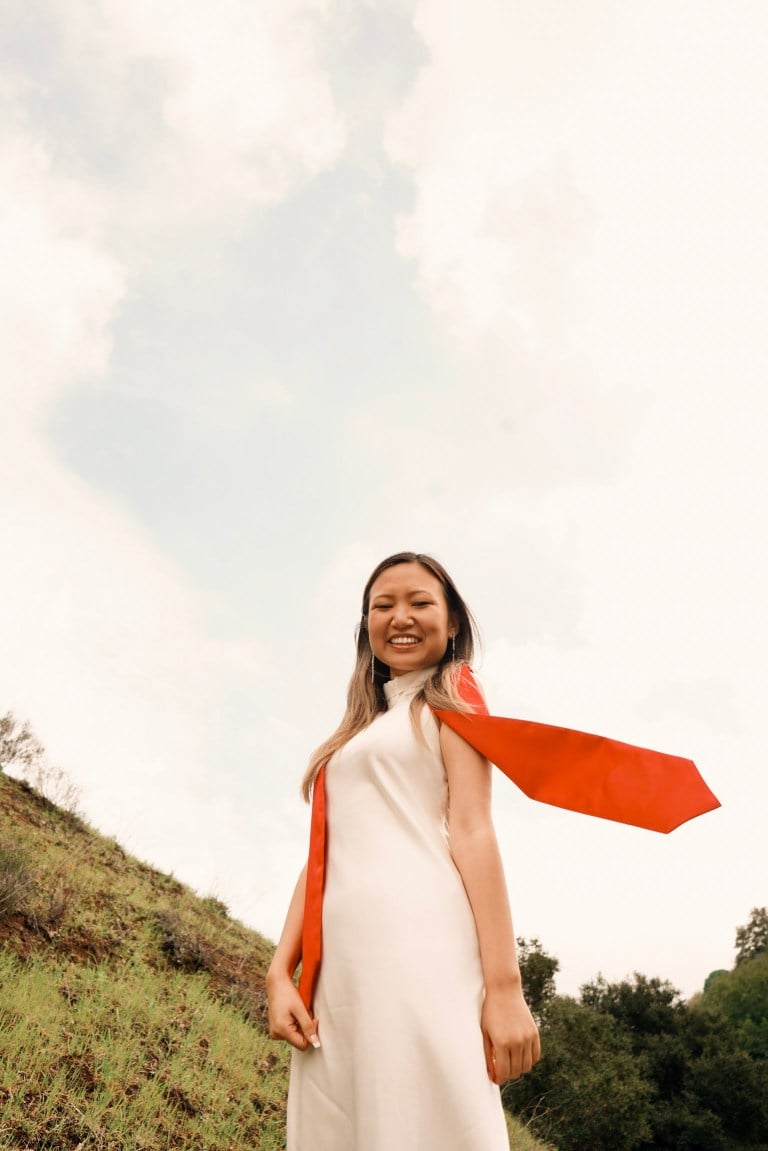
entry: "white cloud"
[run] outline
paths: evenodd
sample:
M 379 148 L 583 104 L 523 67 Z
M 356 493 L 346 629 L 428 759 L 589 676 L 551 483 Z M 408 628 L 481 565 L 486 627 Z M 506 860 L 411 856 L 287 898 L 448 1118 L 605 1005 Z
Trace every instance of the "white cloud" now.
M 7 83 L 34 113 L 34 129 L 46 142 L 58 165 L 77 173 L 78 180 L 109 190 L 105 201 L 113 243 L 131 265 L 156 275 L 160 258 L 211 254 L 206 244 L 242 233 L 256 213 L 285 198 L 338 158 L 345 144 L 345 126 L 336 107 L 320 49 L 329 13 L 327 0 L 272 0 L 255 5 L 243 0 L 228 0 L 213 7 L 202 0 L 170 0 L 160 5 L 137 0 L 98 0 L 93 5 L 55 0 L 42 12 L 31 15 L 20 0 L 11 0 L 19 15 L 8 13 L 7 23 L 19 33 L 8 37 L 9 53 L 4 63 Z
M 161 74 L 159 109 L 166 135 L 144 151 L 143 187 L 133 188 L 131 194 L 141 218 L 151 224 L 157 204 L 163 230 L 199 221 L 221 233 L 240 227 L 249 212 L 278 201 L 337 159 L 344 144 L 344 129 L 334 105 L 328 78 L 317 58 L 316 33 L 328 14 L 327 0 L 295 0 L 255 4 L 233 0 L 213 6 L 172 0 L 162 5 L 114 0 L 102 0 L 97 42 L 107 47 L 109 67 L 104 74 L 105 86 L 113 75 L 123 76 L 143 61 L 152 61 Z
M 0 351 L 3 385 L 0 395 L 6 433 L 26 416 L 37 415 L 60 390 L 85 377 L 94 377 L 104 370 L 111 347 L 109 328 L 125 289 L 123 270 L 98 242 L 98 220 L 103 217 L 103 199 L 53 172 L 49 155 L 43 145 L 13 128 L 2 133 L 0 144 L 0 185 L 3 203 L 0 218 L 0 250 L 5 271 L 0 288 Z
M 760 118 L 768 103 L 760 46 L 768 40 L 768 19 L 762 6 L 747 4 L 743 20 L 734 21 L 729 5 L 653 4 L 607 12 L 604 5 L 481 2 L 472 12 L 421 0 L 414 19 L 430 56 L 407 99 L 391 117 L 386 146 L 414 181 L 414 207 L 400 219 L 400 250 L 412 261 L 439 340 L 450 349 L 457 380 L 434 390 L 434 401 L 425 415 L 404 422 L 405 403 L 363 418 L 363 440 L 385 455 L 397 435 L 404 448 L 385 500 L 446 537 L 453 519 L 474 542 L 513 557 L 517 532 L 525 549 L 538 527 L 600 586 L 595 617 L 606 602 L 605 580 L 621 578 L 625 594 L 640 580 L 655 598 L 679 592 L 697 560 L 707 573 L 688 593 L 700 612 L 713 589 L 723 596 L 739 576 L 754 595 L 762 558 L 745 556 L 739 542 L 755 525 L 750 491 L 766 482 L 757 429 L 767 410 L 761 382 L 768 353 L 762 319 L 766 309 L 768 155 Z
M 124 287 L 120 269 L 91 233 L 100 203 L 56 177 L 43 150 L 17 134 L 4 140 L 2 197 L 4 267 L 17 269 L 4 283 L 0 353 L 3 451 L 0 455 L 0 518 L 3 522 L 0 615 L 4 654 L 0 674 L 1 705 L 29 718 L 54 755 L 86 790 L 88 811 L 109 827 L 132 826 L 134 840 L 150 853 L 161 850 L 169 805 L 188 815 L 203 810 L 216 786 L 208 771 L 205 752 L 215 730 L 217 711 L 230 690 L 258 684 L 263 659 L 246 644 L 211 641 L 206 627 L 214 605 L 195 592 L 152 547 L 139 528 L 57 462 L 39 436 L 46 404 L 62 389 L 103 370 L 110 350 L 110 327 Z
M 470 18 L 455 5 L 449 18 L 439 4 L 419 3 L 414 24 L 424 39 L 430 57 L 402 108 L 391 119 L 386 143 L 393 160 L 413 171 L 416 194 L 414 210 L 399 220 L 399 243 L 402 254 L 417 261 L 423 293 L 458 346 L 475 347 L 480 334 L 500 324 L 536 338 L 546 337 L 548 324 L 557 323 L 557 292 L 569 249 L 579 242 L 579 231 L 589 212 L 570 168 L 566 124 L 558 115 L 557 94 L 550 87 L 565 53 L 578 51 L 589 25 L 581 9 L 577 20 L 565 5 L 550 6 L 549 20 L 539 6 L 484 4 Z
M 42 56 L 56 43 L 49 79 L 58 99 L 29 77 L 37 58 L 12 57 L 2 92 L 6 112 L 0 150 L 0 239 L 4 273 L 0 299 L 0 428 L 0 515 L 4 528 L 0 558 L 1 706 L 29 719 L 52 755 L 82 787 L 87 815 L 139 853 L 207 889 L 221 876 L 220 894 L 242 915 L 284 880 L 278 852 L 254 865 L 255 796 L 279 812 L 298 780 L 284 769 L 294 744 L 270 719 L 272 689 L 264 677 L 267 654 L 254 638 L 220 638 L 217 622 L 222 607 L 170 563 L 131 518 L 68 471 L 54 455 L 45 436 L 45 421 L 57 398 L 86 379 L 96 383 L 109 367 L 113 329 L 123 299 L 141 292 L 143 275 L 163 275 L 162 260 L 193 239 L 196 253 L 237 233 L 252 211 L 285 197 L 337 156 L 344 137 L 325 76 L 313 53 L 313 21 L 324 18 L 323 3 L 147 6 L 105 1 L 95 6 L 53 4 L 35 42 Z M 260 741 L 232 722 L 240 700 L 264 709 L 264 736 Z M 254 389 L 255 407 L 289 406 L 293 398 L 277 380 Z M 285 844 L 303 838 L 303 814 L 297 804 L 274 822 Z M 133 121 L 146 138 L 130 139 Z
M 359 436 L 380 459 L 392 461 L 371 532 L 382 553 L 404 545 L 436 551 L 455 572 L 489 637 L 486 665 L 500 709 L 695 756 L 726 806 L 660 845 L 570 818 L 515 808 L 517 845 L 505 850 L 512 875 L 528 862 L 551 886 L 533 881 L 541 906 L 523 896 L 522 932 L 551 936 L 570 966 L 569 989 L 594 971 L 597 952 L 617 978 L 633 965 L 652 967 L 692 991 L 712 966 L 728 965 L 731 931 L 761 897 L 754 886 L 764 850 L 752 807 L 765 788 L 761 749 L 750 719 L 765 688 L 763 588 L 767 578 L 759 497 L 768 484 L 759 431 L 768 413 L 762 381 L 768 352 L 765 336 L 768 152 L 761 127 L 768 96 L 761 60 L 768 34 L 763 7 L 749 4 L 738 22 L 727 4 L 636 7 L 486 2 L 467 10 L 422 0 L 414 17 L 430 58 L 388 128 L 388 153 L 412 178 L 415 202 L 398 223 L 398 249 L 409 262 L 455 374 L 417 415 L 408 395 L 358 419 Z M 637 915 L 659 932 L 644 952 L 637 947 Z M 578 910 L 555 899 L 573 868 Z M 741 860 L 731 884 L 721 880 L 724 856 Z M 685 914 L 669 893 L 687 882 Z M 641 904 L 634 878 L 648 875 Z
M 670 6 L 657 3 L 605 13 L 605 6 L 521 3 L 502 6 L 488 0 L 468 18 L 455 8 L 452 22 L 435 3 L 419 3 L 415 20 L 430 56 L 405 104 L 391 118 L 387 141 L 393 159 L 413 173 L 415 207 L 400 220 L 400 250 L 416 263 L 424 297 L 458 347 L 474 349 L 502 332 L 535 348 L 587 354 L 599 339 L 600 362 L 607 349 L 617 357 L 628 336 L 660 349 L 665 359 L 694 338 L 707 346 L 733 330 L 702 325 L 702 309 L 711 307 L 717 320 L 725 313 L 741 334 L 754 336 L 758 309 L 749 303 L 752 289 L 764 297 L 764 279 L 756 274 L 768 235 L 761 212 L 768 172 L 761 122 L 768 99 L 760 61 L 768 30 L 764 9 L 750 4 L 738 22 L 727 4 Z M 614 360 L 612 380 L 632 384 L 636 373 Z

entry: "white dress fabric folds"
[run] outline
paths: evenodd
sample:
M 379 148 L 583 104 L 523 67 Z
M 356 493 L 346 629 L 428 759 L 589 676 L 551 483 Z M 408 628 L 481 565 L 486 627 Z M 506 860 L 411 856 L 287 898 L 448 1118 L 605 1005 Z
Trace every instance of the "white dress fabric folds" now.
M 410 703 L 433 669 L 400 675 L 385 685 L 389 709 L 333 756 L 326 770 L 328 853 L 323 909 L 323 957 L 315 998 L 322 1048 L 293 1053 L 289 1094 L 287 1151 L 509 1151 L 499 1091 L 486 1074 L 480 1023 L 483 983 L 476 929 L 466 893 L 449 851 L 446 828 L 447 787 L 436 718 L 426 706 L 419 712 L 423 741 L 418 739 L 410 718 Z

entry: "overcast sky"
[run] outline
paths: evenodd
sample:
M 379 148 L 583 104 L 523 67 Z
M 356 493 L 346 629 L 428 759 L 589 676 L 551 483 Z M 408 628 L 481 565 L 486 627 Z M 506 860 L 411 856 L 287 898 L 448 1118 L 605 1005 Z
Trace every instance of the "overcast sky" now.
M 29 719 L 54 760 L 80 785 L 86 817 L 135 853 L 226 902 L 233 912 L 274 939 L 306 850 L 307 814 L 297 790 L 308 755 L 340 719 L 362 586 L 376 561 L 402 547 L 435 553 L 453 574 L 484 629 L 480 675 L 494 711 L 589 730 L 694 758 L 724 807 L 664 837 L 532 804 L 499 775 L 494 800 L 517 930 L 560 958 L 559 990 L 570 993 L 599 972 L 616 980 L 638 969 L 694 993 L 712 969 L 732 965 L 735 927 L 768 901 L 765 840 L 766 454 L 768 327 L 768 8 L 757 0 L 226 0 L 6 0 L 3 5 L 0 146 L 0 708 Z

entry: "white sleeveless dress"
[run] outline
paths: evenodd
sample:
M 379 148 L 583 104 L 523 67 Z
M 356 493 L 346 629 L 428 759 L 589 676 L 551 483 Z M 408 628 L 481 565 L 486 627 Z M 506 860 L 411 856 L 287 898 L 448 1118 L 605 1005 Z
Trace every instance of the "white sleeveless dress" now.
M 447 785 L 436 720 L 428 707 L 421 710 L 423 745 L 416 737 L 409 715 L 410 702 L 433 669 L 400 675 L 385 685 L 389 709 L 333 756 L 326 770 L 328 850 L 323 909 L 323 957 L 315 999 L 322 1048 L 293 1053 L 289 1094 L 287 1151 L 509 1151 L 499 1089 L 487 1079 L 480 1026 L 483 984 L 476 928 L 467 896 L 449 850 L 446 831 Z

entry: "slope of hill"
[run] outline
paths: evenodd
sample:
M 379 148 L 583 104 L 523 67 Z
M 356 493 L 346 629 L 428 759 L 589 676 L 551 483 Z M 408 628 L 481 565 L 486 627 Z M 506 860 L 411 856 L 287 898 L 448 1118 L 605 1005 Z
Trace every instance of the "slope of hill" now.
M 0 1148 L 31 1151 L 257 1151 L 280 1151 L 284 1146 L 288 1048 L 267 1039 L 264 977 L 273 946 L 232 919 L 219 899 L 198 897 L 178 881 L 127 855 L 115 841 L 104 837 L 21 782 L 0 773 Z M 543 1151 L 541 1145 L 511 1119 L 511 1144 L 514 1151 Z
M 21 783 L 0 774 L 0 1148 L 87 1149 L 157 1151 L 161 1148 L 276 1151 L 283 1147 L 287 1052 L 266 1035 L 264 978 L 272 947 L 257 934 L 230 920 L 219 900 L 198 898 L 179 882 L 128 856 L 114 841 L 104 838 Z

